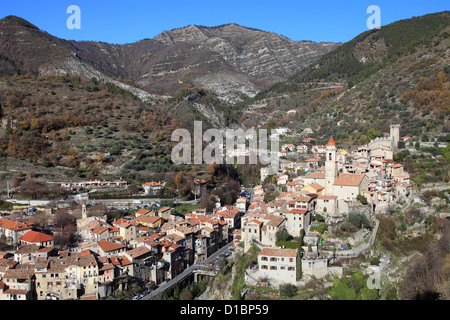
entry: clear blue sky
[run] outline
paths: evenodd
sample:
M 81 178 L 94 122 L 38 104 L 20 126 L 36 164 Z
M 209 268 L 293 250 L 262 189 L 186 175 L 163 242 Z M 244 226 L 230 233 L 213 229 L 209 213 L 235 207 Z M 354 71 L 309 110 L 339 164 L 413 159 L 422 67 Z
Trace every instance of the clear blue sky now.
M 146 38 L 152 38 L 163 31 L 195 24 L 207 26 L 215 26 L 228 23 L 236 23 L 240 25 L 278 33 L 296 41 L 305 40 L 337 42 L 347 42 L 367 29 L 366 22 L 370 15 L 366 11 L 370 5 L 380 6 L 382 26 L 399 20 L 450 9 L 450 1 L 446 0 L 368 0 L 216 0 L 87 0 L 1 0 L 0 9 L 0 18 L 10 15 L 17 15 L 31 22 L 41 29 L 61 38 L 72 40 L 89 40 L 120 44 L 133 42 Z M 66 12 L 68 5 L 78 5 L 81 10 L 81 30 L 69 30 L 65 24 L 70 15 Z

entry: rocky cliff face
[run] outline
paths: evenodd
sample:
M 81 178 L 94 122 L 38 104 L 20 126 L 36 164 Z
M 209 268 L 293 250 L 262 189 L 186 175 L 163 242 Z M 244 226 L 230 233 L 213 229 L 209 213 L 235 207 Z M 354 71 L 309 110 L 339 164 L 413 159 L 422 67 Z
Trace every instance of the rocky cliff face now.
M 166 45 L 189 44 L 197 50 L 208 51 L 218 59 L 222 59 L 236 71 L 246 75 L 250 79 L 257 83 L 273 83 L 285 79 L 290 75 L 318 60 L 320 56 L 338 46 L 338 44 L 330 43 L 318 43 L 307 41 L 296 42 L 277 34 L 243 27 L 233 23 L 216 27 L 191 26 L 184 28 L 163 32 L 154 39 Z
M 9 16 L 0 21 L 0 74 L 28 73 L 37 75 L 41 73 L 72 73 L 87 76 L 86 70 L 90 68 L 89 74 L 102 73 L 98 78 L 119 79 L 150 93 L 171 94 L 184 87 L 201 86 L 217 94 L 220 99 L 229 102 L 235 102 L 247 97 L 251 97 L 267 85 L 286 79 L 290 75 L 316 61 L 324 54 L 339 45 L 331 43 L 297 42 L 273 33 L 230 24 L 214 27 L 191 26 L 163 32 L 153 39 L 147 39 L 134 43 L 122 45 L 85 41 L 80 42 L 63 40 L 52 36 L 19 17 Z M 69 64 L 68 57 L 74 57 Z

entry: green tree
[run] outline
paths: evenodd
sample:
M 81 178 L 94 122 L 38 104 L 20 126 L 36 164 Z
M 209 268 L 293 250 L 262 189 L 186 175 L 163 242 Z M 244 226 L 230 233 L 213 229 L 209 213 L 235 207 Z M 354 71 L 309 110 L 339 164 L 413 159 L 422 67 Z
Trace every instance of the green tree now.
M 347 278 L 336 279 L 333 283 L 333 287 L 328 292 L 333 299 L 340 300 L 378 300 L 378 289 L 369 289 L 367 286 L 367 278 L 360 272 L 355 272 L 351 277 Z
M 362 203 L 360 204 L 367 205 L 368 203 L 368 202 L 367 198 L 363 195 L 362 194 L 358 194 L 356 198 L 358 200 Z
M 359 228 L 363 227 L 363 226 L 367 228 L 370 227 L 370 222 L 366 216 L 367 215 L 365 215 L 361 213 L 355 213 L 353 212 L 349 214 L 347 218 L 347 221 L 354 225 L 355 227 Z
M 301 252 L 299 248 L 297 251 L 296 272 L 296 281 L 297 281 L 301 280 L 303 275 L 302 269 L 302 265 Z
M 314 218 L 316 221 L 320 222 L 324 222 L 325 220 L 320 214 L 316 214 Z
M 288 241 L 292 239 L 292 237 L 289 233 L 285 228 L 282 228 L 276 232 L 276 241 Z
M 297 292 L 297 287 L 289 283 L 288 284 L 284 284 L 280 286 L 280 294 L 283 296 L 289 297 L 293 297 Z
M 337 279 L 333 281 L 333 287 L 329 292 L 329 294 L 333 299 L 338 300 L 357 300 L 357 294 L 355 290 L 347 285 L 347 282 L 345 278 L 341 279 Z
M 382 137 L 383 135 L 384 134 L 380 131 L 372 128 L 368 130 L 367 134 L 367 138 L 369 141 L 374 139 L 378 137 Z

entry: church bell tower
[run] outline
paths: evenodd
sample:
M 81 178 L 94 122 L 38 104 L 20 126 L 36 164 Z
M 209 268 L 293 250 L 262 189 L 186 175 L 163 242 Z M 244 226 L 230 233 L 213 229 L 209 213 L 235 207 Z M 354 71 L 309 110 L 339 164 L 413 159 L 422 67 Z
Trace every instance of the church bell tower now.
M 82 219 L 86 219 L 87 217 L 87 213 L 86 202 L 83 201 L 82 204 Z
M 333 195 L 333 185 L 337 178 L 338 174 L 337 154 L 335 142 L 332 136 L 326 146 L 326 150 L 325 171 L 325 195 Z

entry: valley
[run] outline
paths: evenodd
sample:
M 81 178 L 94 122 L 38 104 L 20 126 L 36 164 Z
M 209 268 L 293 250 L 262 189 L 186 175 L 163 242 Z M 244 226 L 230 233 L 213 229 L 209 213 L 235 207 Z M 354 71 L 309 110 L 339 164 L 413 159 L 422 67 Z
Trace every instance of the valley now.
M 0 237 L 2 297 L 26 300 L 67 299 L 170 300 L 385 300 L 448 299 L 450 156 L 450 13 L 445 11 L 402 20 L 362 33 L 345 43 L 294 41 L 282 35 L 232 23 L 210 27 L 194 25 L 163 31 L 154 37 L 127 44 L 66 40 L 52 35 L 18 16 L 6 16 L 0 20 Z M 194 121 L 202 122 L 203 133 L 208 130 L 247 129 L 267 130 L 269 143 L 279 143 L 279 149 L 268 152 L 278 160 L 276 170 L 260 162 L 249 163 L 252 135 L 245 136 L 243 141 L 221 147 L 221 154 L 244 155 L 245 162 L 174 164 L 172 153 L 178 142 L 171 137 L 177 129 L 194 137 Z M 16 294 L 9 287 L 26 273 L 31 286 Z M 93 269 L 82 279 L 64 267 L 65 263 Z M 44 276 L 55 271 L 64 280 L 55 286 L 45 284 Z M 206 153 L 209 142 L 203 135 L 201 141 L 189 141 Z M 381 273 L 375 290 L 368 284 L 375 274 Z M 27 205 L 26 201 L 45 201 L 46 205 Z M 191 277 L 184 277 L 184 270 L 194 270 Z M 39 263 L 47 264 L 45 268 L 34 267 Z

